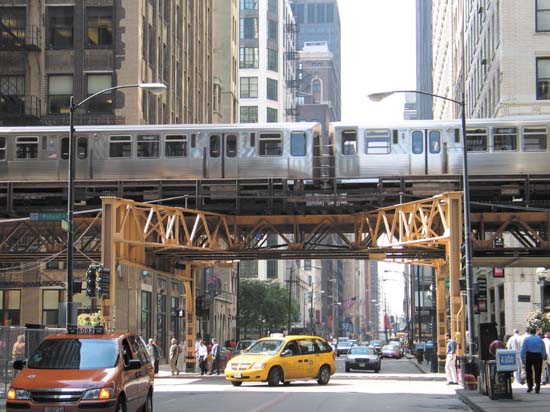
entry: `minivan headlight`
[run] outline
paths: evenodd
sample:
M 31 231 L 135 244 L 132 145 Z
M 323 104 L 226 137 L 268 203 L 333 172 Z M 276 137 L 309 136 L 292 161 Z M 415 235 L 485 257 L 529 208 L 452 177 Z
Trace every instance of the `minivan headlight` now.
M 260 370 L 265 368 L 266 367 L 266 363 L 264 362 L 255 362 L 251 367 L 250 369 L 253 370 Z
M 105 400 L 114 398 L 114 389 L 112 388 L 99 388 L 97 389 L 93 389 L 86 391 L 82 397 L 83 400 Z
M 10 400 L 30 400 L 30 392 L 26 390 L 22 389 L 10 388 L 7 395 L 7 399 Z

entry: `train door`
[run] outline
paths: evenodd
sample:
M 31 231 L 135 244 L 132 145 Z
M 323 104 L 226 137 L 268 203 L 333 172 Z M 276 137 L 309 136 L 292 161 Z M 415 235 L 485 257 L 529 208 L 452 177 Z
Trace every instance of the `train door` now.
M 237 135 L 233 134 L 223 134 L 213 134 L 209 136 L 209 144 L 207 156 L 208 157 L 207 168 L 207 177 L 212 178 L 234 178 L 238 177 L 238 142 Z
M 75 138 L 76 145 L 75 150 L 75 179 L 87 179 L 92 178 L 91 173 L 90 163 L 89 142 L 87 137 L 77 135 Z M 69 138 L 64 136 L 61 140 L 60 170 L 64 171 L 64 178 L 67 177 L 68 170 L 69 148 Z
M 413 130 L 411 133 L 411 175 L 438 175 L 442 174 L 443 166 L 443 159 L 441 146 L 442 144 L 442 138 L 441 131 L 437 130 Z

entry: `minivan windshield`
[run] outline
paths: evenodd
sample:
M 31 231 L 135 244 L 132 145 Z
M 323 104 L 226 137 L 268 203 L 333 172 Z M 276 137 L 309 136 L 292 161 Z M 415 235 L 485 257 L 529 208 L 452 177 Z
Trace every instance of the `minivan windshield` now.
M 85 370 L 111 368 L 116 365 L 118 358 L 118 346 L 116 340 L 108 339 L 83 339 L 71 338 L 69 339 L 47 339 L 42 342 L 27 362 L 27 367 L 37 369 L 68 369 Z
M 279 339 L 269 339 L 265 340 L 260 340 L 255 342 L 247 348 L 246 353 L 249 354 L 258 354 L 273 355 L 277 353 L 280 349 L 284 341 Z

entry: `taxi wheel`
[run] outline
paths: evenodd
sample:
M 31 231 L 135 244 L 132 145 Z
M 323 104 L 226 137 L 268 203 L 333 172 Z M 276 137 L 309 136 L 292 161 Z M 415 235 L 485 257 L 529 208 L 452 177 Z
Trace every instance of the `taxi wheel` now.
M 317 382 L 321 385 L 327 385 L 330 379 L 330 370 L 329 366 L 325 365 L 323 366 L 322 366 L 319 372 Z
M 268 377 L 268 385 L 271 386 L 277 386 L 281 380 L 282 376 L 281 370 L 277 367 L 273 367 L 269 372 Z
M 232 385 L 238 387 L 242 385 L 242 382 L 240 381 L 231 381 Z
M 115 410 L 117 412 L 125 412 L 127 411 L 125 399 L 122 395 L 117 401 L 116 407 Z
M 146 401 L 143 408 L 143 412 L 153 412 L 153 400 L 152 393 L 149 393 L 146 399 Z

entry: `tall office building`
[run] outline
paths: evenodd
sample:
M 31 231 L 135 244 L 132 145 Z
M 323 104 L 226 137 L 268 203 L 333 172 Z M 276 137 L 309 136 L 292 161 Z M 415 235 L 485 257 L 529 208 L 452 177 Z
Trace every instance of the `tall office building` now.
M 203 123 L 212 121 L 212 0 L 191 1 L 177 0 L 154 1 L 150 0 L 105 0 L 74 2 L 62 1 L 0 0 L 0 122 L 4 124 L 68 124 L 69 98 L 73 94 L 77 103 L 98 91 L 114 86 L 151 82 L 164 82 L 168 90 L 160 97 L 137 88 L 126 89 L 100 95 L 76 112 L 75 123 L 83 124 Z
M 288 120 L 294 120 L 292 111 L 287 113 L 286 109 L 292 107 L 293 101 L 292 91 L 289 91 L 287 85 L 292 83 L 295 77 L 295 27 L 291 9 L 288 0 L 240 0 L 239 43 L 239 70 L 240 84 L 239 88 L 240 106 L 240 123 L 270 122 L 282 122 Z
M 424 92 L 433 93 L 432 76 L 432 0 L 416 0 L 416 89 Z M 432 100 L 431 96 L 416 94 L 416 114 L 415 119 L 433 119 L 432 104 Z
M 316 70 L 310 68 L 316 64 L 307 52 L 306 47 L 314 45 L 318 47 L 325 42 L 332 59 L 331 69 L 334 73 L 329 84 L 324 83 L 324 91 L 331 90 L 335 93 L 331 95 L 324 94 L 325 102 L 320 104 L 328 103 L 331 108 L 331 121 L 341 120 L 341 40 L 340 19 L 337 0 L 292 0 L 292 6 L 298 30 L 297 37 L 297 50 L 303 51 L 305 55 L 301 55 L 307 62 L 299 66 L 298 79 L 298 98 L 312 96 L 315 92 L 311 89 L 312 81 L 312 76 L 316 76 Z M 311 120 L 310 108 L 298 105 L 299 120 Z M 320 57 L 319 65 L 327 67 L 327 54 L 323 53 Z M 314 119 L 320 121 L 323 119 Z

